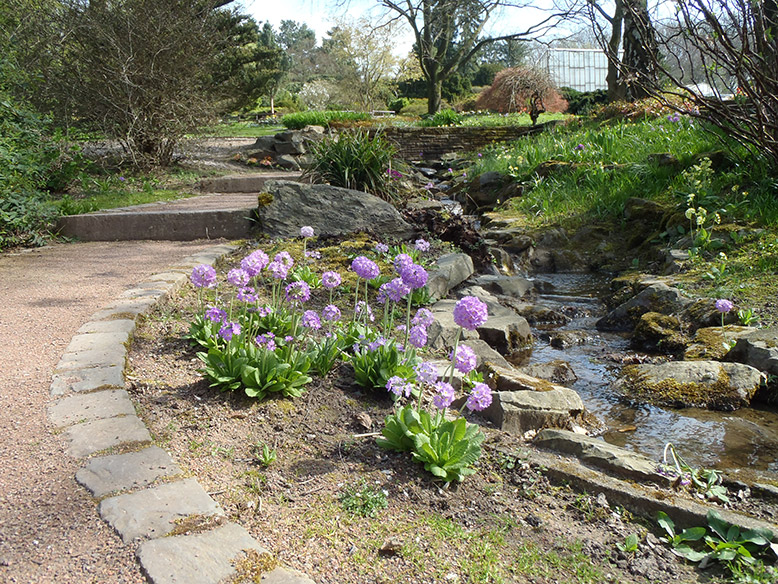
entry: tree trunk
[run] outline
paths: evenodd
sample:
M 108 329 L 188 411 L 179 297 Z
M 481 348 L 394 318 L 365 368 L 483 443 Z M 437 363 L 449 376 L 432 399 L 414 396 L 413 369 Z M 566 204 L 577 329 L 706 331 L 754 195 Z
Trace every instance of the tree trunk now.
M 655 33 L 650 21 L 647 8 L 647 0 L 624 0 L 625 12 L 623 25 L 624 31 L 622 67 L 621 74 L 622 80 L 626 86 L 626 97 L 633 100 L 648 97 L 651 93 L 649 89 L 657 84 L 657 74 L 656 65 L 658 57 L 658 51 Z
M 606 78 L 608 98 L 608 102 L 612 102 L 624 99 L 625 95 L 625 87 L 620 78 L 619 73 L 619 67 L 620 61 L 619 54 L 619 50 L 621 43 L 622 30 L 624 15 L 624 9 L 622 0 L 616 0 L 616 4 L 612 21 L 611 35 L 607 46 L 608 66 L 608 70 Z
M 441 104 L 442 81 L 437 74 L 437 71 L 427 79 L 428 89 L 427 93 L 428 99 L 428 112 L 431 116 L 440 110 Z

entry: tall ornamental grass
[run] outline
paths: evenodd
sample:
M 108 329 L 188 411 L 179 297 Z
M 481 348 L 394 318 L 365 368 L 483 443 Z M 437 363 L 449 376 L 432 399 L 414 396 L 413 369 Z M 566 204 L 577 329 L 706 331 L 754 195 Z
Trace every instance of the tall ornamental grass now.
M 370 120 L 372 117 L 369 113 L 363 112 L 320 111 L 307 111 L 303 112 L 298 112 L 285 115 L 281 118 L 281 122 L 287 129 L 301 129 L 310 125 L 315 125 L 328 127 L 334 122 L 340 123 L 366 121 Z

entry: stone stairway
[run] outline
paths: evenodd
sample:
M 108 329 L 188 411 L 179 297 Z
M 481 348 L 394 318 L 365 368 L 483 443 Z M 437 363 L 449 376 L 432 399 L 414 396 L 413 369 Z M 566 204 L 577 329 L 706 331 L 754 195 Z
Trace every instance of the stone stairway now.
M 181 241 L 222 238 L 231 239 L 241 239 L 251 237 L 255 226 L 252 216 L 257 206 L 257 196 L 267 180 L 299 180 L 300 173 L 275 171 L 246 175 L 227 176 L 204 180 L 198 186 L 203 195 L 167 202 L 154 203 L 62 217 L 58 224 L 59 235 L 84 241 L 164 240 Z

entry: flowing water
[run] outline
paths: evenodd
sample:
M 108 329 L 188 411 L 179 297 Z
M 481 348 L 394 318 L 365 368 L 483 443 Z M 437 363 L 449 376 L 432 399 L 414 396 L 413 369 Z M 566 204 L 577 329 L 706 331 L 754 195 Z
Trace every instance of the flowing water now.
M 559 359 L 569 362 L 579 380 L 571 387 L 578 392 L 587 407 L 607 427 L 602 436 L 607 442 L 639 452 L 660 462 L 665 444 L 671 442 L 690 465 L 724 470 L 747 469 L 778 476 L 778 409 L 751 407 L 732 412 L 718 412 L 693 408 L 673 409 L 647 405 L 634 406 L 626 404 L 608 388 L 617 375 L 618 367 L 608 355 L 634 353 L 629 350 L 626 336 L 596 331 L 595 321 L 606 312 L 598 298 L 607 288 L 609 277 L 586 274 L 541 274 L 536 279 L 553 285 L 553 292 L 539 295 L 536 304 L 574 315 L 569 323 L 552 330 L 584 330 L 594 339 L 589 343 L 560 350 L 541 340 L 537 340 L 529 362 L 538 363 Z M 536 337 L 543 331 L 535 331 Z

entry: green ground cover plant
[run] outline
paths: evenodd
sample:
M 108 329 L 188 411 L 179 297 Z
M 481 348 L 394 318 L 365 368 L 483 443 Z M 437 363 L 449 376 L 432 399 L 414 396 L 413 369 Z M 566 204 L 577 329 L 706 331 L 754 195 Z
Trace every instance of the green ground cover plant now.
M 328 127 L 333 123 L 343 123 L 368 121 L 372 119 L 371 113 L 363 112 L 323 111 L 304 111 L 284 115 L 281 119 L 281 123 L 288 129 L 301 129 L 306 126 L 313 125 Z
M 259 123 L 247 121 L 229 122 L 222 123 L 203 129 L 201 133 L 203 136 L 223 138 L 254 138 L 263 136 L 273 135 L 286 129 L 275 117 L 266 122 Z

